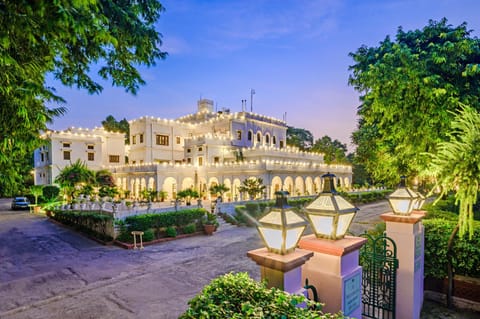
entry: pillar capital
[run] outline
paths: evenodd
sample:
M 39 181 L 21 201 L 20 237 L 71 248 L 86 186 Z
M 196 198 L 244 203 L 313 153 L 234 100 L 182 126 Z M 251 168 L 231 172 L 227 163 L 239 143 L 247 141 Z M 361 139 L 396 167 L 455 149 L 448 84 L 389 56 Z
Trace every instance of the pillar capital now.
M 424 216 L 424 214 L 416 213 L 415 212 L 410 215 L 401 215 L 395 214 L 392 212 L 388 212 L 390 213 L 385 213 L 381 215 L 380 216 L 381 219 L 386 222 L 404 223 L 407 224 L 415 224 L 421 221 L 421 220 Z
M 291 270 L 301 266 L 309 259 L 313 256 L 313 252 L 301 249 L 297 249 L 293 252 L 285 255 L 282 255 L 271 252 L 266 248 L 259 248 L 261 249 L 252 250 L 247 252 L 247 256 L 257 263 L 259 266 L 266 267 L 284 272 L 287 272 Z

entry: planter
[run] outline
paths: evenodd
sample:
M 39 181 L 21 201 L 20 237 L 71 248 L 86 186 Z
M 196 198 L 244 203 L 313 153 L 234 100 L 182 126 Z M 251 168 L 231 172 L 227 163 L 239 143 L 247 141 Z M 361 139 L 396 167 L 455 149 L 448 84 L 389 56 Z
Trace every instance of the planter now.
M 216 226 L 215 225 L 211 225 L 207 224 L 205 225 L 204 226 L 204 231 L 206 235 L 212 235 L 215 230 Z
M 40 213 L 41 211 L 41 207 L 39 206 L 34 206 L 33 209 L 34 213 Z

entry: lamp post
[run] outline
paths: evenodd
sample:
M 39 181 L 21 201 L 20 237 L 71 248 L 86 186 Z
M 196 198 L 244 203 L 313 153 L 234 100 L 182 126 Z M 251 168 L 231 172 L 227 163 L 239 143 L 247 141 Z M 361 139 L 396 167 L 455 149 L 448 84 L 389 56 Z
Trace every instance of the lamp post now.
M 314 256 L 306 262 L 303 268 L 302 278 L 304 282 L 308 280 L 314 287 L 328 287 L 328 289 L 319 289 L 318 294 L 319 299 L 325 303 L 324 311 L 334 313 L 341 311 L 346 315 L 356 318 L 361 318 L 362 314 L 361 290 L 362 274 L 362 269 L 359 265 L 359 251 L 366 241 L 365 238 L 346 236 L 349 227 L 358 209 L 337 193 L 334 186 L 334 174 L 327 173 L 323 177 L 323 190 L 305 210 L 312 227 L 314 234 L 301 237 L 299 244 L 300 248 L 314 252 Z
M 324 186 L 323 190 L 312 203 L 307 206 L 306 209 L 307 215 L 314 232 L 317 238 L 323 238 L 336 240 L 344 237 L 358 209 L 342 197 L 338 193 L 335 189 L 334 182 L 335 175 L 329 173 L 322 176 L 324 180 Z
M 407 216 L 411 214 L 412 210 L 413 210 L 418 198 L 418 194 L 406 186 L 406 177 L 401 175 L 401 180 L 399 185 L 397 189 L 393 193 L 387 197 L 390 205 L 394 214 Z
M 423 301 L 423 295 L 424 289 L 423 285 L 424 271 L 424 227 L 421 220 L 424 216 L 424 212 L 418 211 L 412 213 L 413 209 L 419 209 L 423 204 L 424 196 L 410 189 L 406 185 L 406 180 L 405 176 L 401 176 L 401 181 L 398 188 L 387 198 L 393 211 L 379 216 L 386 222 L 386 235 L 396 244 L 398 260 L 396 296 L 397 304 L 395 310 L 396 318 L 406 318 L 419 319 Z
M 268 287 L 275 287 L 291 293 L 307 295 L 302 283 L 302 276 L 301 267 L 307 260 L 313 256 L 312 252 L 301 249 L 296 249 L 298 243 L 307 223 L 302 217 L 298 215 L 287 206 L 287 198 L 288 192 L 281 191 L 275 193 L 276 201 L 275 205 L 270 212 L 259 220 L 257 228 L 261 237 L 264 242 L 266 247 L 250 251 L 246 254 L 260 266 L 262 280 L 266 280 Z

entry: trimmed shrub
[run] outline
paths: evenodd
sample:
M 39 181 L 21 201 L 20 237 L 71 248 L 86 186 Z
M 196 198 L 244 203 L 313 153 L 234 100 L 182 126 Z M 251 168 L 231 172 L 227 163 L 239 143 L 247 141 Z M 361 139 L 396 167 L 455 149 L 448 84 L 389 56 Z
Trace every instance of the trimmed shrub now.
M 143 241 L 146 242 L 154 240 L 155 236 L 154 237 L 154 233 L 152 229 L 147 229 L 149 230 L 145 230 L 144 233 L 142 237 Z
M 52 218 L 61 223 L 65 225 L 70 226 L 81 232 L 88 234 L 102 240 L 111 240 L 112 238 L 106 234 L 108 224 L 113 222 L 113 217 L 110 215 L 101 214 L 92 212 L 68 211 L 54 211 Z
M 425 228 L 425 275 L 437 278 L 445 278 L 447 275 L 447 247 L 449 238 L 457 224 L 457 220 L 435 219 L 427 219 L 423 221 Z M 474 222 L 475 232 L 471 241 L 467 236 L 459 239 L 458 234 L 454 240 L 453 253 L 453 265 L 455 274 L 473 277 L 480 278 L 480 222 Z
M 43 188 L 43 198 L 47 201 L 52 200 L 57 198 L 60 192 L 60 188 L 54 185 L 45 185 Z
M 166 235 L 169 237 L 176 237 L 177 235 L 177 231 L 175 227 L 171 226 L 167 227 L 166 231 Z
M 183 233 L 188 234 L 194 233 L 196 230 L 196 225 L 193 223 L 186 225 L 183 229 Z
M 326 318 L 336 319 L 345 318 L 341 315 L 323 315 L 320 310 L 321 304 L 312 302 L 300 295 L 293 295 L 274 288 L 269 290 L 264 283 L 260 283 L 250 278 L 247 273 L 242 273 L 234 274 L 230 273 L 219 277 L 212 280 L 210 284 L 204 287 L 201 293 L 189 301 L 189 307 L 186 312 L 178 318 L 183 319 L 203 318 L 216 319 L 232 318 L 234 319 L 249 318 L 290 318 L 311 319 L 315 318 L 319 319 Z M 312 309 L 296 307 L 302 303 L 305 303 Z

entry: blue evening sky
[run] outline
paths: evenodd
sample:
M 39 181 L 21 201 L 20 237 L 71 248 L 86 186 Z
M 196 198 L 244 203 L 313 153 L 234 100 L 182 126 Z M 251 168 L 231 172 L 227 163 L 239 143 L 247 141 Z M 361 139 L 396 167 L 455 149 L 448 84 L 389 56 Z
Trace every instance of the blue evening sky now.
M 429 19 L 438 20 L 445 16 L 454 27 L 466 21 L 474 36 L 478 36 L 480 29 L 480 1 L 476 0 L 245 0 L 230 1 L 162 0 L 165 10 L 158 23 L 158 29 L 163 35 L 163 49 L 170 55 L 151 69 L 141 68 L 141 74 L 147 82 L 134 97 L 120 88 L 114 88 L 108 83 L 103 83 L 104 91 L 99 95 L 90 95 L 85 91 L 66 88 L 57 83 L 52 83 L 67 101 L 68 113 L 54 122 L 52 129 L 65 129 L 71 126 L 92 128 L 101 125 L 101 121 L 111 114 L 117 119 L 134 119 L 145 115 L 166 118 L 174 118 L 194 112 L 198 98 L 213 99 L 218 109 L 227 108 L 234 112 L 241 111 L 243 98 L 247 100 L 247 110 L 250 110 L 250 90 L 254 89 L 253 112 L 282 119 L 285 113 L 288 125 L 312 131 L 315 139 L 328 135 L 350 145 L 350 135 L 356 129 L 357 118 L 358 94 L 348 85 L 349 67 L 354 61 L 347 55 L 363 45 L 376 46 L 388 35 L 393 37 L 400 25 L 405 31 L 424 27 Z

